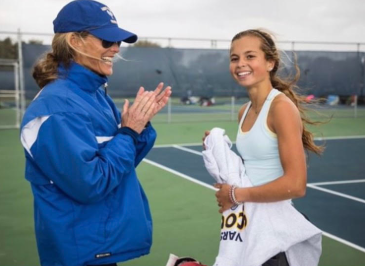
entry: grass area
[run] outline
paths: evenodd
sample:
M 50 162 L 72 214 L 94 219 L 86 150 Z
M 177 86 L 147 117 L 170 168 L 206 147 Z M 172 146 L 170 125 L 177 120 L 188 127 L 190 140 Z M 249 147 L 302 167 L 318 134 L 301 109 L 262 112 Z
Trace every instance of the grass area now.
M 118 264 L 129 266 L 143 265 L 150 266 L 162 266 L 166 264 L 169 254 L 174 253 L 180 256 L 193 256 L 208 265 L 213 263 L 218 250 L 220 218 L 215 202 L 214 191 L 197 185 L 146 163 L 141 163 L 137 170 L 143 186 L 149 199 L 154 221 L 154 242 L 150 255 L 129 262 Z M 24 178 L 24 159 L 23 150 L 20 144 L 18 130 L 0 130 L 0 253 L 0 265 L 13 266 L 28 266 L 39 265 L 33 228 L 33 201 L 29 184 Z M 156 121 L 154 125 L 158 133 L 156 144 L 169 144 L 200 143 L 205 131 L 215 127 L 223 127 L 231 139 L 235 140 L 237 129 L 237 121 L 216 121 L 205 121 L 167 124 Z M 365 253 L 356 250 L 331 239 L 323 237 L 323 251 L 320 266 L 341 266 L 345 265 L 358 266 L 365 265 Z M 316 136 L 328 137 L 332 136 L 365 135 L 365 117 L 343 119 L 335 116 L 330 122 L 319 127 L 310 127 Z
M 234 141 L 236 137 L 238 126 L 237 121 L 226 121 L 219 120 L 215 121 L 196 122 L 174 123 L 169 124 L 165 123 L 155 123 L 154 126 L 158 133 L 156 144 L 168 144 L 175 143 L 173 144 L 188 143 L 197 143 L 201 142 L 205 131 L 213 128 L 214 127 L 220 127 L 225 129 L 228 136 Z M 350 118 L 346 119 L 333 117 L 330 121 L 319 126 L 309 126 L 308 129 L 313 133 L 315 137 L 353 136 L 365 135 L 365 117 L 355 118 Z
M 32 202 L 33 200 L 29 184 L 24 177 L 24 157 L 23 150 L 20 143 L 18 130 L 0 130 L 0 185 L 0 254 L 0 265 L 20 265 L 24 266 L 39 265 L 37 255 L 36 245 L 33 226 L 33 213 Z
M 5 126 L 14 126 L 16 125 L 16 121 L 17 117 L 16 118 L 16 113 L 15 109 L 11 108 L 0 108 L 0 127 Z
M 210 122 L 223 121 L 237 121 L 237 114 L 243 103 L 247 102 L 248 99 L 239 99 L 233 107 L 230 103 L 230 97 L 222 97 L 217 104 L 208 107 L 204 107 L 197 104 L 195 105 L 183 105 L 178 98 L 172 98 L 170 109 L 170 114 L 168 114 L 168 107 L 165 107 L 153 120 L 154 123 L 165 123 L 169 122 L 174 123 L 187 123 L 189 122 L 194 123 L 212 121 Z M 361 118 L 365 118 L 365 110 L 364 106 L 360 106 L 355 113 L 354 107 L 341 105 L 334 107 L 323 105 L 314 105 L 309 108 L 309 116 L 313 119 L 322 121 L 327 120 L 331 117 L 338 119 L 342 118 L 346 119 Z M 15 109 L 5 108 L 0 109 L 0 126 L 9 125 L 15 125 L 16 116 Z M 122 108 L 125 99 L 115 99 L 118 108 Z M 134 99 L 128 99 L 131 101 Z

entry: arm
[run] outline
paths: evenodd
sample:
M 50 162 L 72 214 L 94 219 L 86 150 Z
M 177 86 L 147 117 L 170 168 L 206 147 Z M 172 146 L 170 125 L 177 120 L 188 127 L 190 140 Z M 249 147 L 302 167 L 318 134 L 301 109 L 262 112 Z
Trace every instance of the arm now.
M 269 183 L 260 186 L 247 188 L 239 188 L 235 190 L 236 199 L 241 202 L 273 202 L 305 196 L 306 186 L 306 161 L 304 149 L 302 142 L 302 124 L 299 112 L 295 105 L 289 99 L 284 96 L 278 96 L 272 104 L 268 119 L 268 125 L 277 135 L 280 158 L 284 173 L 281 177 Z M 232 206 L 229 199 L 229 185 L 216 186 L 221 188 L 216 194 L 218 202 L 223 203 L 222 211 Z
M 156 138 L 156 133 L 150 122 L 148 122 L 144 129 L 140 132 L 137 143 L 137 153 L 135 165 L 136 167 L 140 162 L 147 154 L 153 146 L 154 142 Z M 168 86 L 165 90 L 162 90 L 164 84 L 161 82 L 153 92 L 150 92 L 154 103 L 150 117 L 149 121 L 161 110 L 164 108 L 168 101 L 171 94 L 171 87 Z M 126 124 L 124 120 L 129 118 L 129 114 L 133 107 L 133 105 L 129 110 L 129 104 L 127 100 L 123 107 L 123 112 L 121 116 L 122 122 L 122 126 Z M 140 97 L 142 97 L 146 92 L 142 86 L 138 91 L 136 101 Z
M 148 122 L 144 130 L 139 134 L 138 139 L 136 146 L 136 155 L 135 166 L 136 168 L 139 164 L 152 148 L 154 144 L 157 135 L 155 130 L 150 122 Z M 121 118 L 121 114 L 119 110 L 113 105 L 114 112 L 118 115 L 115 117 L 117 117 Z
M 34 161 L 42 172 L 56 185 L 66 194 L 73 199 L 82 203 L 90 203 L 99 201 L 114 189 L 134 168 L 136 152 L 134 141 L 131 136 L 119 133 L 102 148 L 100 148 L 96 139 L 92 124 L 88 117 L 82 115 L 71 113 L 58 113 L 49 117 L 41 126 L 36 141 L 32 146 L 30 150 Z

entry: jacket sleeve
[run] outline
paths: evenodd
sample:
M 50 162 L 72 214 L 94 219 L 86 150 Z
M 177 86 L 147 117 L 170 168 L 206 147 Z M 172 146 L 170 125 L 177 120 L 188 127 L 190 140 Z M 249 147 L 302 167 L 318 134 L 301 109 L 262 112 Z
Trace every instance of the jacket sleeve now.
M 146 127 L 141 133 L 138 138 L 138 141 L 136 149 L 137 149 L 137 153 L 135 163 L 135 167 L 139 166 L 138 165 L 153 147 L 156 137 L 156 132 L 152 126 L 152 125 L 149 121 Z
M 51 116 L 43 123 L 39 130 L 37 138 L 30 151 L 35 162 L 44 174 L 65 193 L 72 198 L 80 202 L 85 203 L 97 202 L 102 199 L 116 187 L 119 185 L 122 179 L 127 177 L 131 171 L 134 171 L 136 154 L 136 147 L 132 138 L 128 135 L 118 134 L 100 149 L 91 122 L 87 116 L 70 113 L 59 113 Z

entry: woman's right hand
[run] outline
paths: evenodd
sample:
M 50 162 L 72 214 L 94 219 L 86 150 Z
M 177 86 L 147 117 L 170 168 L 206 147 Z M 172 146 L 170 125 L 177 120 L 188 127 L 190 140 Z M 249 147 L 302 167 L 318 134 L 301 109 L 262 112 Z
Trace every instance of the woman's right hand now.
M 152 91 L 144 91 L 144 87 L 141 87 L 138 92 L 134 102 L 130 108 L 129 105 L 129 101 L 126 99 L 123 107 L 122 118 L 122 122 L 121 127 L 128 127 L 140 134 L 144 130 L 145 126 L 151 119 L 154 115 L 154 111 L 156 107 L 156 100 L 155 102 L 156 94 Z
M 230 209 L 234 204 L 231 201 L 230 197 L 230 193 L 231 185 L 225 184 L 214 184 L 214 187 L 218 189 L 218 190 L 215 194 L 219 209 L 219 212 L 222 213 L 226 210 Z
M 206 149 L 205 144 L 206 143 L 204 143 L 206 138 L 210 133 L 210 131 L 205 131 L 204 136 L 202 139 L 203 143 L 203 149 L 205 150 Z

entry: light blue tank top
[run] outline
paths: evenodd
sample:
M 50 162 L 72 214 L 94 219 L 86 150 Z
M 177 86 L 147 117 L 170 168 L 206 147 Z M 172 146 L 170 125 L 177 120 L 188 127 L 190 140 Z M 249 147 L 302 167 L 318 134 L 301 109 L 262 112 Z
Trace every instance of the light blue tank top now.
M 253 186 L 261 185 L 274 180 L 283 175 L 283 169 L 280 160 L 277 137 L 267 126 L 267 117 L 273 99 L 282 92 L 275 89 L 272 89 L 267 97 L 259 114 L 252 128 L 247 132 L 242 132 L 242 124 L 251 106 L 251 102 L 249 102 L 239 124 L 236 142 L 237 149 L 244 161 L 246 172 Z

